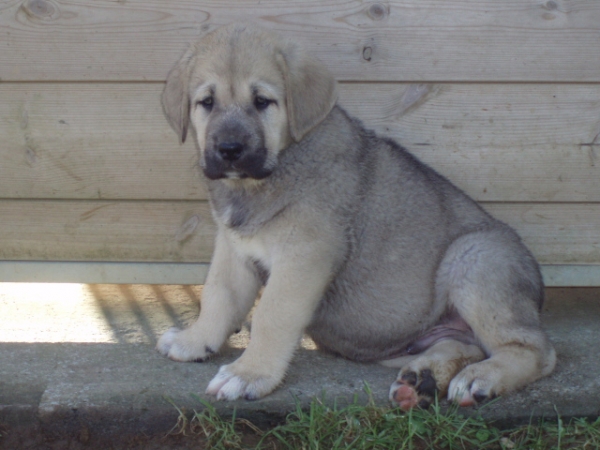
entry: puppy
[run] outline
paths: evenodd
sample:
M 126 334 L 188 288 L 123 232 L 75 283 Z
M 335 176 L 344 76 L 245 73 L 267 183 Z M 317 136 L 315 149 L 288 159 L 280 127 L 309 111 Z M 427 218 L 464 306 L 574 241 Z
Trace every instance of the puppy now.
M 264 291 L 254 314 L 250 344 L 238 360 L 221 368 L 206 390 L 220 399 L 257 399 L 273 391 L 281 382 L 303 332 L 309 334 L 320 348 L 357 361 L 374 361 L 402 368 L 389 396 L 404 409 L 428 406 L 436 393 L 467 406 L 519 388 L 553 371 L 556 351 L 540 327 L 539 313 L 543 300 L 543 284 L 538 265 L 513 229 L 493 218 L 455 186 L 390 139 L 378 137 L 336 104 L 336 82 L 325 66 L 288 39 L 248 25 L 235 24 L 214 30 L 192 46 L 169 74 L 162 98 L 164 113 L 182 143 L 190 131 L 198 149 L 199 163 L 207 181 L 213 215 L 218 227 L 215 249 L 203 293 L 199 319 L 186 330 L 170 329 L 160 338 L 156 349 L 175 361 L 200 361 L 216 353 L 246 317 L 263 285 Z

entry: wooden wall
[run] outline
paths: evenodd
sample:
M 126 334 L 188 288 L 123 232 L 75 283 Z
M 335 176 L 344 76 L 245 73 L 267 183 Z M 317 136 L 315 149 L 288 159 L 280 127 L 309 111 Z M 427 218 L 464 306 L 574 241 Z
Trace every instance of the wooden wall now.
M 600 2 L 596 0 L 413 0 L 381 2 L 350 0 L 251 1 L 247 0 L 5 0 L 0 3 L 0 261 L 41 261 L 201 263 L 209 261 L 214 230 L 202 181 L 197 172 L 195 150 L 190 142 L 180 147 L 161 112 L 159 97 L 167 73 L 189 43 L 211 29 L 235 20 L 251 19 L 263 26 L 294 36 L 325 62 L 340 80 L 340 103 L 375 130 L 395 138 L 482 203 L 492 213 L 517 228 L 542 264 L 556 268 L 585 265 L 587 269 L 600 269 Z

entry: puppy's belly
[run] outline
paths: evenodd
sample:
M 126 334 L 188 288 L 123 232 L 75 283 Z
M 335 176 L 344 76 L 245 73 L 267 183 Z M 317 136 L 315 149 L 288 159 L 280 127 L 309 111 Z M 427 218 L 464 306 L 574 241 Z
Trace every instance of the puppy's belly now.
M 400 340 L 381 345 L 369 346 L 361 345 L 362 343 L 350 340 L 341 341 L 337 335 L 333 340 L 331 335 L 324 336 L 320 334 L 313 333 L 309 333 L 319 349 L 354 361 L 367 362 L 372 362 L 395 358 L 407 354 L 406 347 L 411 340 Z
M 321 310 L 316 313 L 312 322 L 306 331 L 320 349 L 357 361 L 376 361 L 393 358 L 405 354 L 407 346 L 430 324 L 424 324 L 420 321 L 415 321 L 412 327 L 404 325 L 402 320 L 394 321 L 395 315 L 373 314 L 373 311 L 362 314 L 350 314 L 346 311 L 331 311 L 325 312 Z

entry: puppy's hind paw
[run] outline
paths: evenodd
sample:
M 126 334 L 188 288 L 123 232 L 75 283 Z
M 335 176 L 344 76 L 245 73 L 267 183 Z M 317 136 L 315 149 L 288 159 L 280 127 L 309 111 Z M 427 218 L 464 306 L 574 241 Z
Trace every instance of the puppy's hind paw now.
M 425 369 L 418 373 L 411 371 L 405 372 L 397 381 L 392 384 L 389 395 L 390 400 L 398 404 L 401 409 L 407 411 L 417 406 L 424 409 L 428 408 L 434 399 L 435 395 L 438 390 L 436 383 L 431 370 Z
M 479 405 L 487 400 L 496 397 L 489 382 L 481 379 L 474 379 L 474 380 L 464 376 L 458 376 L 450 382 L 448 394 L 448 400 L 456 402 L 462 407 L 466 407 Z

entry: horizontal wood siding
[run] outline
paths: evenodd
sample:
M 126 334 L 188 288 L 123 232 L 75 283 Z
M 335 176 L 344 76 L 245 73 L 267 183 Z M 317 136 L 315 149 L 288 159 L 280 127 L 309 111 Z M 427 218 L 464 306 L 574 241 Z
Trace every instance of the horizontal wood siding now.
M 251 20 L 269 28 L 284 32 L 296 40 L 306 42 L 307 47 L 325 61 L 341 80 L 412 81 L 506 81 L 594 82 L 600 80 L 600 49 L 598 45 L 600 4 L 597 0 L 414 0 L 377 2 L 354 0 L 295 0 L 289 1 L 221 0 L 203 1 L 181 0 L 69 0 L 4 0 L 0 7 L 0 38 L 2 42 L 3 63 L 0 67 L 0 78 L 4 80 L 65 80 L 162 81 L 187 44 L 209 30 L 235 20 Z
M 0 3 L 0 261 L 6 274 L 7 261 L 76 261 L 114 264 L 124 261 L 165 264 L 170 275 L 177 267 L 210 262 L 215 229 L 191 139 L 181 147 L 163 116 L 159 99 L 167 72 L 191 42 L 209 30 L 235 20 L 251 20 L 292 37 L 324 61 L 340 81 L 340 104 L 370 128 L 397 140 L 484 205 L 487 210 L 516 228 L 556 283 L 592 284 L 600 266 L 600 2 L 593 0 L 414 0 L 381 2 L 353 0 L 293 0 L 287 1 L 223 0 L 7 0 Z
M 402 84 L 343 83 L 340 89 L 340 103 L 351 113 L 381 134 L 395 138 L 478 200 L 485 201 L 559 201 L 600 202 L 600 145 L 590 145 L 600 132 L 600 84 Z M 159 99 L 163 83 L 10 83 L 0 85 L 0 136 L 4 136 L 0 148 L 0 198 L 143 199 L 206 199 L 206 191 L 196 167 L 197 156 L 191 139 L 181 148 L 163 115 Z
M 0 259 L 41 260 L 60 260 L 172 262 L 208 262 L 213 248 L 213 237 L 215 230 L 207 202 L 163 201 L 89 201 L 55 200 L 32 201 L 24 200 L 0 200 Z M 542 264 L 600 264 L 600 204 L 508 203 L 483 203 L 484 207 L 492 214 L 516 228 Z
M 95 261 L 136 261 L 205 262 L 210 260 L 215 229 L 207 202 L 157 201 L 83 201 L 61 200 L 0 200 L 0 260 Z

